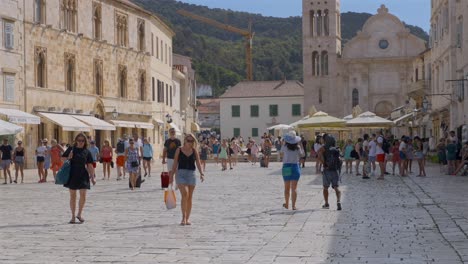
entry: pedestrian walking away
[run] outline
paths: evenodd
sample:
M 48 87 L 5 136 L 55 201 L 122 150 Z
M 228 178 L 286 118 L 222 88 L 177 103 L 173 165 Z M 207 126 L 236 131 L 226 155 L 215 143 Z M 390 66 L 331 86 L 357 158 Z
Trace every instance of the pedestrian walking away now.
M 94 169 L 96 169 L 97 163 L 100 159 L 100 153 L 99 149 L 96 145 L 96 142 L 93 140 L 91 140 L 90 143 L 89 150 L 92 156 L 93 160 L 93 164 L 92 164 Z M 95 175 L 92 175 L 93 178 L 95 178 Z
M 181 225 L 191 225 L 190 217 L 192 208 L 192 202 L 193 194 L 196 184 L 196 179 L 195 172 L 197 167 L 199 171 L 201 183 L 204 181 L 204 176 L 197 148 L 197 143 L 194 135 L 189 134 L 185 136 L 184 143 L 182 147 L 177 148 L 173 165 L 170 172 L 170 183 L 174 182 L 174 175 L 176 175 L 176 183 L 181 194 L 181 204 L 182 218 Z
M 11 183 L 9 184 L 13 183 L 11 175 L 10 167 L 13 162 L 12 158 L 13 150 L 12 146 L 8 143 L 8 139 L 4 137 L 3 142 L 4 143 L 0 146 L 0 150 L 1 160 L 0 166 L 3 171 L 3 173 L 5 180 L 4 184 L 7 184 L 7 174 Z
M 291 131 L 283 137 L 285 143 L 286 144 L 282 146 L 281 151 L 283 158 L 282 174 L 284 183 L 284 196 L 285 202 L 283 205 L 284 208 L 289 209 L 289 202 L 291 197 L 292 210 L 297 210 L 296 204 L 297 200 L 297 186 L 301 175 L 300 160 L 302 158 L 305 156 L 304 150 L 302 148 L 301 137 L 297 136 L 294 131 Z
M 18 141 L 17 144 L 18 145 L 13 152 L 13 159 L 15 166 L 15 178 L 14 183 L 18 183 L 18 178 L 19 172 L 21 175 L 21 183 L 25 182 L 24 181 L 24 168 L 26 157 L 26 151 L 24 147 L 23 146 L 22 141 Z
M 126 171 L 125 168 L 125 152 L 126 148 L 124 139 L 118 139 L 118 142 L 117 142 L 115 151 L 117 155 L 116 161 L 117 173 L 117 179 L 118 181 L 122 179 L 122 175 L 124 180 L 125 178 Z
M 354 145 L 352 140 L 350 139 L 348 139 L 347 144 L 345 147 L 344 153 L 344 157 L 346 165 L 346 173 L 350 173 L 351 174 L 353 173 L 352 164 L 354 159 L 355 159 L 352 155 L 354 149 Z
M 147 177 L 151 177 L 151 163 L 153 159 L 153 148 L 148 139 L 146 137 L 143 141 L 143 161 L 144 173 L 144 177 L 149 176 Z
M 319 156 L 323 163 L 324 168 L 323 171 L 323 193 L 325 204 L 321 207 L 324 209 L 329 209 L 329 192 L 328 190 L 330 186 L 335 190 L 337 201 L 337 210 L 342 210 L 341 201 L 341 192 L 339 189 L 339 170 L 341 169 L 341 165 L 339 149 L 336 146 L 336 140 L 331 136 L 326 134 L 323 136 L 325 144 L 323 150 L 320 151 Z
M 94 174 L 93 159 L 91 153 L 88 149 L 88 142 L 86 136 L 80 132 L 75 138 L 73 146 L 68 148 L 63 155 L 63 157 L 67 158 L 71 161 L 70 176 L 68 182 L 63 186 L 69 189 L 70 197 L 71 220 L 68 222 L 71 224 L 80 223 L 84 223 L 83 210 L 85 205 L 87 192 L 90 188 L 90 181 L 93 185 L 97 182 L 92 178 Z M 76 215 L 76 200 L 78 190 L 80 195 L 78 212 Z M 77 219 L 80 222 L 76 222 Z

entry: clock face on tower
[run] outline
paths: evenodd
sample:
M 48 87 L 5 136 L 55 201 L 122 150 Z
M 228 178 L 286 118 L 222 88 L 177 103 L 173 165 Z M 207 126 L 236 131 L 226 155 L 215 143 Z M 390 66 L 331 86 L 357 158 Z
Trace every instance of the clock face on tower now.
M 379 46 L 381 49 L 387 49 L 389 45 L 389 43 L 386 39 L 382 39 L 381 41 L 380 39 Z

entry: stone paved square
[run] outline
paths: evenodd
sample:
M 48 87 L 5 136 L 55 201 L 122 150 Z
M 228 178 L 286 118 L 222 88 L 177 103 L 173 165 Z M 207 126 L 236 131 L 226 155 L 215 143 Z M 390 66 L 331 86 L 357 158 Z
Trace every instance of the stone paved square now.
M 425 178 L 388 176 L 385 181 L 365 180 L 348 174 L 342 176 L 343 212 L 336 211 L 335 195 L 331 192 L 331 210 L 322 210 L 321 178 L 310 165 L 304 169 L 299 185 L 298 212 L 282 209 L 283 197 L 283 184 L 279 162 L 267 169 L 241 162 L 233 171 L 222 172 L 213 164 L 208 164 L 205 183 L 198 184 L 194 196 L 192 226 L 179 226 L 181 215 L 179 208 L 172 210 L 165 210 L 159 176 L 155 174 L 144 183 L 141 190 L 133 192 L 127 189 L 127 182 L 101 181 L 90 191 L 83 216 L 87 221 L 80 225 L 67 225 L 70 216 L 67 189 L 50 183 L 42 184 L 32 183 L 36 179 L 33 171 L 28 171 L 27 184 L 0 186 L 0 247 L 2 251 L 0 263 L 373 263 L 403 263 L 408 264 L 431 263 L 468 263 L 468 229 L 466 192 L 468 188 L 468 178 L 439 175 L 438 167 L 428 167 L 429 176 Z

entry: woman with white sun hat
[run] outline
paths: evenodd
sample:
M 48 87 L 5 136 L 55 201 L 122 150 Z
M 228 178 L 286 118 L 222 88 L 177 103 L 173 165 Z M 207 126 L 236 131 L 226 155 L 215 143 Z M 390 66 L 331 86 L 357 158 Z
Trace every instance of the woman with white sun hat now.
M 300 143 L 302 138 L 298 136 L 295 131 L 290 131 L 283 136 L 285 144 L 282 146 L 281 151 L 283 155 L 283 165 L 282 172 L 284 183 L 284 190 L 285 202 L 282 206 L 287 209 L 289 208 L 289 199 L 291 196 L 292 204 L 292 209 L 297 210 L 296 206 L 297 194 L 297 184 L 299 180 L 301 172 L 299 164 L 300 158 L 304 156 L 304 151 Z

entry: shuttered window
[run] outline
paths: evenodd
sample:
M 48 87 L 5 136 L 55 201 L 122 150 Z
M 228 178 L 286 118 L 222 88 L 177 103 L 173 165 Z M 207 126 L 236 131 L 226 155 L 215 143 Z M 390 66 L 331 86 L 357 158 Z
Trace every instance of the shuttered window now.
M 257 105 L 251 105 L 250 107 L 251 117 L 259 117 L 259 106 Z
M 299 104 L 293 104 L 292 107 L 292 116 L 301 116 L 301 105 Z
M 259 136 L 258 132 L 258 128 L 252 128 L 252 137 L 258 137 Z
M 233 131 L 233 136 L 235 137 L 239 137 L 240 135 L 240 128 L 234 128 Z
M 277 117 L 278 115 L 278 105 L 269 105 L 269 116 L 272 117 Z
M 230 108 L 232 108 L 232 117 L 240 117 L 240 105 L 234 105 Z
M 14 97 L 15 79 L 15 75 L 11 74 L 5 74 L 4 83 L 4 101 L 13 102 L 14 102 Z
M 14 24 L 13 22 L 4 20 L 4 44 L 5 48 L 9 49 L 13 49 L 14 47 Z

